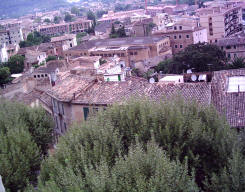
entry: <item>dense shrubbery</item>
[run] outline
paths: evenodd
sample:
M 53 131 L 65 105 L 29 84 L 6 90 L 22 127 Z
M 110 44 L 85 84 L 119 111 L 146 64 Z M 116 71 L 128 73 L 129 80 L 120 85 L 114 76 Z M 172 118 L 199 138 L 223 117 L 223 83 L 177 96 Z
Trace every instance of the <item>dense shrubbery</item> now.
M 160 103 L 156 103 L 148 101 L 132 101 L 125 105 L 115 105 L 106 111 L 101 112 L 95 117 L 83 124 L 75 125 L 59 142 L 56 153 L 43 162 L 39 182 L 39 191 L 189 191 L 198 191 L 202 189 L 206 191 L 244 191 L 245 181 L 245 172 L 241 147 L 237 135 L 217 113 L 213 107 L 200 107 L 195 103 L 186 103 L 180 99 L 175 101 Z
M 36 182 L 37 177 L 37 173 L 40 168 L 40 164 L 43 156 L 47 153 L 48 146 L 52 141 L 52 120 L 46 113 L 43 109 L 37 108 L 30 108 L 25 106 L 21 104 L 13 103 L 4 100 L 0 100 L 0 175 L 2 176 L 4 185 L 8 191 L 14 191 L 23 190 L 28 183 L 32 183 Z
M 21 41 L 19 45 L 20 45 L 21 48 L 28 47 L 41 44 L 42 43 L 46 43 L 51 41 L 50 37 L 49 36 L 41 35 L 39 32 L 35 31 L 32 33 L 28 34 L 27 39 L 26 41 Z

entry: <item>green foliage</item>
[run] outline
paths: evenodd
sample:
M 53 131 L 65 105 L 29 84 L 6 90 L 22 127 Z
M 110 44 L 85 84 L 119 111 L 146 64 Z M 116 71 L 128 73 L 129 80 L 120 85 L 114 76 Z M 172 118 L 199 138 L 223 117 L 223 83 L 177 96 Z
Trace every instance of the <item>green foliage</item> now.
M 183 164 L 187 163 L 188 171 L 188 175 L 195 171 L 195 182 L 203 189 L 212 190 L 213 175 L 217 175 L 222 174 L 223 169 L 229 166 L 233 151 L 240 148 L 237 133 L 229 127 L 225 121 L 218 114 L 212 106 L 200 107 L 198 104 L 186 102 L 180 99 L 170 101 L 159 102 L 141 101 L 133 101 L 124 105 L 114 105 L 108 110 L 99 112 L 96 117 L 90 117 L 90 120 L 80 125 L 76 125 L 65 137 L 61 138 L 57 147 L 58 149 L 54 155 L 42 164 L 41 174 L 39 180 L 39 185 L 42 190 L 48 189 L 50 185 L 62 191 L 74 191 L 74 189 L 96 191 L 100 188 L 104 191 L 117 191 L 116 189 L 122 189 L 120 191 L 139 191 L 139 187 L 143 191 L 160 191 L 156 189 L 164 189 L 163 191 L 174 191 L 171 187 L 165 189 L 165 184 L 173 182 L 165 178 L 164 171 L 155 176 L 151 166 L 154 167 L 155 163 L 160 166 L 161 164 L 148 148 L 147 143 L 157 143 L 161 149 L 150 149 L 166 151 L 172 163 L 176 164 L 179 161 Z M 188 182 L 190 178 L 185 176 L 181 179 L 177 179 L 183 183 L 179 186 L 191 186 L 193 190 L 182 188 L 176 191 L 196 191 L 193 182 Z M 138 153 L 137 143 L 140 143 L 145 152 L 150 154 L 151 158 Z M 177 171 L 171 178 L 178 178 L 184 174 Z M 145 178 L 146 175 L 154 179 L 155 185 L 150 185 L 151 181 Z M 230 177 L 234 173 L 227 173 Z M 156 154 L 163 154 L 160 151 Z M 149 188 L 159 186 L 159 188 Z
M 10 71 L 8 67 L 0 67 L 0 86 L 9 82 L 10 80 L 10 75 L 11 75 Z
M 162 71 L 162 73 L 166 74 L 173 73 L 173 69 L 174 71 L 173 67 L 174 63 L 173 65 L 173 61 L 172 59 L 168 59 L 166 60 L 161 62 L 155 67 L 153 68 L 158 72 Z
M 53 60 L 57 60 L 57 57 L 55 56 L 50 56 L 50 55 L 46 58 L 46 62 Z
M 80 12 L 80 10 L 76 7 L 72 7 L 71 9 L 71 13 L 76 15 L 79 16 Z
M 115 12 L 122 11 L 126 11 L 131 9 L 131 5 L 129 4 L 124 5 L 126 4 L 116 4 L 115 7 Z
M 10 57 L 9 61 L 5 64 L 7 68 L 8 67 L 9 69 L 11 74 L 20 73 L 22 73 L 24 69 L 24 57 L 20 55 L 13 55 L 15 56 Z
M 223 51 L 217 46 L 213 44 L 200 43 L 196 44 L 190 45 L 189 46 L 185 48 L 185 49 L 174 56 L 174 66 L 173 68 L 180 73 L 184 70 L 191 69 L 189 68 L 194 68 L 196 72 L 203 71 L 208 71 L 210 67 L 211 72 L 212 71 L 225 69 L 226 67 L 226 59 L 225 52 Z M 211 64 L 210 66 L 207 64 Z
M 64 21 L 67 22 L 71 22 L 73 18 L 71 17 L 73 16 L 68 13 L 66 13 L 65 16 Z
M 236 57 L 228 67 L 231 69 L 235 69 L 244 68 L 245 66 L 245 62 L 244 58 L 240 57 Z
M 23 105 L 7 101 L 1 99 L 0 102 L 0 174 L 3 178 L 3 182 L 5 187 L 7 191 L 14 191 L 23 190 L 28 183 L 32 183 L 36 182 L 37 176 L 37 172 L 40 168 L 41 158 L 43 154 L 46 154 L 48 148 L 48 144 L 52 143 L 52 120 L 46 113 L 43 109 L 35 108 L 30 108 Z
M 108 13 L 108 11 L 103 10 L 99 10 L 96 12 L 96 16 L 98 19 L 102 17 L 103 15 Z
M 165 73 L 173 73 L 177 74 L 187 70 L 188 69 L 195 69 L 193 70 L 197 72 L 210 71 L 208 70 L 213 71 L 227 69 L 227 59 L 225 55 L 225 52 L 223 51 L 217 46 L 213 44 L 199 43 L 198 44 L 194 44 L 187 47 L 182 51 L 174 55 L 174 57 L 170 60 L 164 61 L 159 63 L 157 67 L 154 68 L 158 71 L 162 71 Z
M 54 22 L 55 24 L 59 24 L 61 21 L 62 20 L 61 17 L 55 16 L 54 18 Z
M 21 41 L 19 45 L 20 45 L 21 48 L 28 47 L 41 44 L 42 43 L 46 43 L 51 41 L 50 37 L 49 36 L 41 35 L 39 32 L 35 31 L 32 33 L 28 34 L 27 39 L 26 41 Z
M 94 13 L 90 10 L 87 12 L 87 19 L 90 20 L 95 21 L 96 18 Z
M 13 129 L 9 129 L 6 133 L 0 132 L 0 173 L 3 179 L 3 183 L 7 191 L 16 191 L 24 189 L 28 182 L 34 182 L 37 176 L 36 172 L 39 168 L 41 160 L 40 157 L 39 150 L 36 144 L 32 140 L 30 133 L 24 129 L 24 125 L 20 124 L 15 124 L 15 126 Z
M 111 33 L 110 34 L 110 38 L 117 38 L 126 37 L 126 34 L 124 26 L 121 27 L 117 30 L 115 30 L 115 28 L 114 24 L 112 24 Z
M 51 23 L 50 19 L 46 18 L 44 21 L 44 22 L 49 23 Z

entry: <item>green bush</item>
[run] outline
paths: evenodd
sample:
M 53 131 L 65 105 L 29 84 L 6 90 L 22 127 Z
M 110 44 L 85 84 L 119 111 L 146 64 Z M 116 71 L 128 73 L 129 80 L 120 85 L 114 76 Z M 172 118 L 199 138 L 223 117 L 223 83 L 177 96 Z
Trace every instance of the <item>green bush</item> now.
M 133 164 L 131 155 L 135 155 L 134 158 L 138 157 L 134 149 L 135 144 L 140 143 L 146 154 L 151 153 L 148 149 L 147 143 L 156 142 L 160 149 L 166 152 L 172 163 L 180 162 L 185 165 L 187 158 L 188 175 L 195 171 L 195 181 L 200 188 L 210 191 L 213 189 L 214 175 L 218 175 L 222 174 L 224 169 L 230 168 L 230 162 L 234 149 L 241 149 L 238 140 L 237 133 L 229 127 L 224 119 L 220 117 L 214 108 L 210 106 L 201 106 L 194 102 L 185 102 L 181 99 L 173 99 L 170 101 L 164 99 L 164 102 L 157 102 L 132 100 L 132 101 L 123 105 L 114 105 L 108 110 L 99 112 L 96 117 L 92 117 L 85 123 L 76 125 L 62 138 L 57 146 L 57 150 L 55 154 L 43 163 L 39 180 L 39 187 L 46 189 L 51 185 L 61 191 L 74 191 L 75 189 L 84 190 L 88 188 L 92 191 L 96 191 L 93 182 L 98 182 L 98 185 L 105 191 L 112 191 L 117 188 L 123 191 L 140 191 L 137 187 L 141 187 L 143 191 L 157 191 L 141 184 L 142 175 L 132 175 L 132 181 L 128 188 L 120 188 L 122 183 L 129 182 L 127 173 L 130 169 L 123 173 L 118 163 L 122 157 L 123 161 L 124 167 L 131 166 L 132 170 L 138 170 L 137 164 Z M 109 180 L 115 184 L 107 184 L 105 179 L 96 181 L 92 180 L 101 177 L 100 169 L 108 171 Z M 192 186 L 194 191 L 196 188 L 188 182 L 190 177 L 186 177 L 186 186 Z M 121 173 L 121 177 L 113 176 L 113 172 Z M 160 180 L 164 176 L 164 172 L 160 175 L 156 179 Z M 135 180 L 140 181 L 140 186 L 135 186 Z M 167 189 L 159 187 L 165 191 L 172 190 L 171 186 Z M 151 162 L 153 163 L 156 159 L 152 156 Z M 175 177 L 179 178 L 180 175 L 176 173 Z M 145 172 L 150 164 L 145 166 Z M 89 176 L 91 170 L 93 177 Z M 189 191 L 184 189 L 176 191 Z M 146 173 L 151 175 L 151 170 Z M 171 180 L 166 180 L 167 184 Z M 232 172 L 227 174 L 231 176 Z M 110 185 L 115 185 L 114 188 Z M 76 188 L 69 188 L 72 186 Z

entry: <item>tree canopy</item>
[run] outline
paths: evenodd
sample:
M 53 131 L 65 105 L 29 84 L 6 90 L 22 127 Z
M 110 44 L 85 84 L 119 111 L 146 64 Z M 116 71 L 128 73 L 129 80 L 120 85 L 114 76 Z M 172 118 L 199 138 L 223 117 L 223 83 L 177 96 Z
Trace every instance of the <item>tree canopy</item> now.
M 4 185 L 7 191 L 15 191 L 22 190 L 29 184 L 27 183 L 33 184 L 37 179 L 37 174 L 39 170 L 42 157 L 46 154 L 48 149 L 48 145 L 52 143 L 53 136 L 52 131 L 52 120 L 46 113 L 43 109 L 39 108 L 30 108 L 24 105 L 13 102 L 11 102 L 1 99 L 0 102 L 0 174 L 2 177 Z
M 20 45 L 21 48 L 28 47 L 41 44 L 42 43 L 46 43 L 51 41 L 50 37 L 49 36 L 41 35 L 39 32 L 35 31 L 32 33 L 28 34 L 27 39 L 26 41 L 21 41 L 19 45 Z
M 5 84 L 9 82 L 10 80 L 10 76 L 11 74 L 9 68 L 7 67 L 0 66 L 0 86 Z
M 11 57 L 10 57 L 9 61 L 6 63 L 4 65 L 9 68 L 9 69 L 11 73 L 11 74 L 22 73 L 24 69 L 24 57 L 20 55 L 15 55 Z
M 227 69 L 227 59 L 224 51 L 223 51 L 217 46 L 213 44 L 201 43 L 197 43 L 199 44 L 194 44 L 187 47 L 182 51 L 174 55 L 172 59 L 167 61 L 161 62 L 156 68 L 157 71 L 164 71 L 170 73 L 182 73 L 182 72 L 187 70 L 188 69 L 192 69 L 197 72 L 209 71 L 213 71 L 218 70 Z
M 216 111 L 212 106 L 201 106 L 194 102 L 188 102 L 181 99 L 172 99 L 171 101 L 157 102 L 134 100 L 124 105 L 115 105 L 105 111 L 100 111 L 95 117 L 91 116 L 87 123 L 77 124 L 58 142 L 56 153 L 43 162 L 38 187 L 41 192 L 50 189 L 54 191 L 150 191 L 198 191 L 202 190 L 209 191 L 230 191 L 234 186 L 242 192 L 245 186 L 242 147 L 236 131 L 231 129 L 226 122 Z M 223 185 L 226 181 L 230 181 Z

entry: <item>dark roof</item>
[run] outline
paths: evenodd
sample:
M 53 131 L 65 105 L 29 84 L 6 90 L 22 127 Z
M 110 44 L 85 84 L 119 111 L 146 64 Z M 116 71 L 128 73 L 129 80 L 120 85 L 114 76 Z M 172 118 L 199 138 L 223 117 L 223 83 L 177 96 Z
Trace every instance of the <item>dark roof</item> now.
M 96 46 L 96 47 L 105 46 L 113 46 L 132 45 L 139 45 L 152 44 L 157 43 L 157 42 L 166 38 L 168 38 L 164 36 L 149 36 L 145 37 L 129 37 L 123 38 L 105 39 L 94 40 L 86 42 L 85 42 L 75 47 L 70 49 L 71 50 L 82 50 L 86 49 L 86 50 Z
M 222 114 L 224 114 L 227 119 L 227 120 L 232 127 L 244 127 L 245 125 L 245 92 L 241 92 L 231 93 L 227 92 L 228 78 L 232 76 L 245 76 L 245 69 L 233 69 L 235 70 L 230 70 L 218 71 L 214 72 L 214 74 L 212 80 L 212 101 L 217 110 Z

